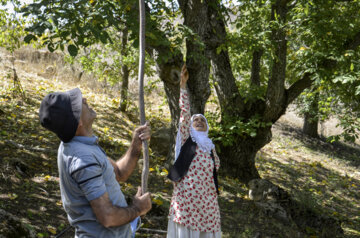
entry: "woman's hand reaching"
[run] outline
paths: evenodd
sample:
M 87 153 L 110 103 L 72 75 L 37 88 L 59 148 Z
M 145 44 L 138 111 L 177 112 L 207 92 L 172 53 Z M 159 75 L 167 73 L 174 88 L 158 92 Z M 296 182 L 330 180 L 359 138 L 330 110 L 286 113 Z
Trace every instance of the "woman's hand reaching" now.
M 180 88 L 186 89 L 186 84 L 188 80 L 189 76 L 189 74 L 186 67 L 186 64 L 184 64 L 182 68 L 181 73 Z

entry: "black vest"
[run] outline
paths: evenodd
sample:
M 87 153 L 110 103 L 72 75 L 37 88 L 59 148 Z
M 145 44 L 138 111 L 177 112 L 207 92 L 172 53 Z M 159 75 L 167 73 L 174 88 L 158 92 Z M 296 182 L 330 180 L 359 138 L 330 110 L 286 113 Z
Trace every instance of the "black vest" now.
M 183 178 L 187 173 L 191 163 L 195 155 L 196 147 L 197 146 L 196 142 L 192 141 L 191 137 L 189 137 L 181 148 L 179 155 L 173 166 L 171 168 L 169 172 L 168 178 L 173 181 L 177 182 Z M 219 194 L 217 175 L 214 156 L 212 150 L 211 152 L 211 156 L 214 164 L 213 173 L 214 181 L 217 193 Z

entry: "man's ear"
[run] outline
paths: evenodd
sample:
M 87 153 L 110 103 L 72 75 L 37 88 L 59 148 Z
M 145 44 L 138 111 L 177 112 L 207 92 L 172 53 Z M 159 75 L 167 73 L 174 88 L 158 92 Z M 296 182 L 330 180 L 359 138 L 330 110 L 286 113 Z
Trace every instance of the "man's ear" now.
M 81 135 L 81 133 L 83 129 L 83 123 L 81 119 L 80 118 L 77 129 L 75 134 L 76 136 Z
M 78 128 L 82 127 L 83 125 L 83 123 L 81 117 L 78 124 Z

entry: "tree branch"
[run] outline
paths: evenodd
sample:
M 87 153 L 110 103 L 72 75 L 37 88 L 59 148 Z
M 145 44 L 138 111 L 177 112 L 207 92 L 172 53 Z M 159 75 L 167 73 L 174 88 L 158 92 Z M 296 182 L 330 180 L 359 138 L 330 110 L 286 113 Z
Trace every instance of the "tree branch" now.
M 263 116 L 265 121 L 273 121 L 273 118 L 277 116 L 283 109 L 282 103 L 285 97 L 285 90 L 284 83 L 285 85 L 286 66 L 287 46 L 286 33 L 284 27 L 288 10 L 287 7 L 287 1 L 282 0 L 278 0 L 272 7 L 271 16 L 272 21 L 276 20 L 280 23 L 278 27 L 272 29 L 272 43 L 275 49 L 275 56 L 273 60 L 273 66 L 272 64 L 271 74 L 268 82 L 268 86 L 266 96 L 266 106 L 265 111 Z M 279 16 L 275 19 L 275 14 Z
M 213 72 L 213 76 L 215 84 L 214 85 L 221 108 L 222 114 L 230 115 L 235 117 L 242 116 L 244 109 L 244 101 L 238 89 L 231 65 L 228 51 L 226 49 L 219 52 L 216 50 L 222 45 L 226 45 L 226 32 L 224 19 L 221 13 L 218 9 L 220 9 L 219 0 L 210 0 L 209 5 L 218 7 L 210 7 L 203 9 L 207 11 L 207 21 L 201 20 L 209 24 L 206 27 L 207 30 L 206 35 L 206 39 L 211 39 L 211 41 L 205 40 L 207 53 L 209 53 L 211 60 L 211 64 Z M 200 28 L 205 30 L 205 27 Z
M 312 83 L 311 76 L 313 74 L 307 73 L 305 73 L 302 79 L 299 80 L 292 84 L 289 89 L 286 90 L 287 99 L 286 100 L 286 107 L 303 92 L 306 88 L 310 87 Z
M 305 73 L 301 79 L 297 81 L 286 90 L 287 99 L 286 100 L 286 107 L 296 98 L 307 88 L 311 86 L 312 82 L 311 77 L 314 74 L 306 73 Z M 354 37 L 352 40 L 347 40 L 345 44 L 344 45 L 344 49 L 347 50 L 355 50 L 359 47 L 360 43 L 360 32 L 358 32 Z M 325 59 L 318 64 L 321 65 L 325 68 L 329 68 L 328 69 L 336 67 L 337 63 L 337 61 L 333 60 L 329 60 Z

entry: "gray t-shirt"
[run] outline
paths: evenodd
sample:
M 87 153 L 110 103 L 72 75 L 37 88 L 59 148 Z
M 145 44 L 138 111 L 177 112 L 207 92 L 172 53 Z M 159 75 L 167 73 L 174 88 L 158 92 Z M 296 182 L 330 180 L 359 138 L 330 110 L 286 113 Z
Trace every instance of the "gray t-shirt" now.
M 107 158 L 104 152 L 97 143 L 97 137 L 88 137 L 76 136 L 68 143 L 61 142 L 58 152 L 58 163 L 60 182 L 61 195 L 64 209 L 68 215 L 68 219 L 70 224 L 76 228 L 75 237 L 84 238 L 90 237 L 99 238 L 103 237 L 108 238 L 114 237 L 131 238 L 131 229 L 129 224 L 117 227 L 107 228 L 103 226 L 98 222 L 89 202 L 101 196 L 107 191 L 113 205 L 121 207 L 126 207 L 128 206 L 119 184 L 116 179 L 113 166 Z

